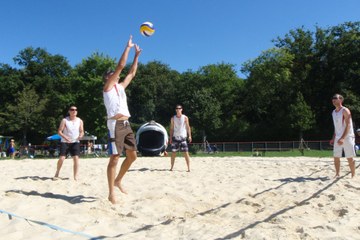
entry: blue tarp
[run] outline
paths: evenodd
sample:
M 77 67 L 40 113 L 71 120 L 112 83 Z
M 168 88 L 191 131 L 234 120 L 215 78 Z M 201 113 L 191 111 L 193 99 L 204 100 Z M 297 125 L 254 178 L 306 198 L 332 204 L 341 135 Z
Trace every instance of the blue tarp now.
M 88 136 L 84 136 L 79 140 L 86 141 L 94 141 L 98 138 L 96 136 L 92 135 L 86 135 Z M 48 137 L 45 139 L 51 141 L 61 140 L 61 139 L 60 135 L 56 134 L 53 135 Z
M 46 138 L 46 139 L 50 141 L 57 140 L 61 140 L 61 139 L 60 135 L 56 134 L 51 136 L 50 136 Z

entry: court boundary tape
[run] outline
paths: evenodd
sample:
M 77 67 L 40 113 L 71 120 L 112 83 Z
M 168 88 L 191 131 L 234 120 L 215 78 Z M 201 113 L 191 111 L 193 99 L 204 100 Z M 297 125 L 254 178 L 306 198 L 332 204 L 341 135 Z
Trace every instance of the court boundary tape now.
M 0 208 L 0 213 L 8 215 L 10 221 L 13 217 L 25 220 L 36 224 L 45 226 L 51 229 L 63 232 L 69 233 L 80 236 L 85 237 L 92 240 L 100 239 L 100 238 L 92 236 L 82 232 L 78 232 L 66 229 L 55 225 L 40 221 L 30 219 L 14 214 L 1 209 Z

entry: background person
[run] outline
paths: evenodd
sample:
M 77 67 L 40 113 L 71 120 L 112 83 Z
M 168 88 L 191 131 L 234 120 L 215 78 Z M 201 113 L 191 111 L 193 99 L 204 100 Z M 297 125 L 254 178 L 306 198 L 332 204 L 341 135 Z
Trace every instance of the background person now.
M 176 152 L 180 151 L 184 153 L 184 156 L 186 161 L 187 167 L 187 171 L 190 172 L 190 159 L 188 145 L 186 140 L 188 139 L 189 142 L 193 141 L 192 140 L 191 134 L 191 130 L 188 117 L 186 115 L 182 114 L 182 110 L 183 110 L 182 106 L 178 104 L 175 109 L 176 113 L 171 119 L 170 124 L 170 142 L 172 151 L 171 158 L 171 166 L 170 171 L 172 171 L 174 166 L 176 156 Z
M 356 131 L 355 136 L 355 151 L 357 156 L 358 156 L 358 152 L 360 149 L 360 129 L 359 127 Z
M 347 158 L 351 173 L 351 176 L 354 177 L 355 173 L 355 164 L 353 158 L 356 156 L 355 151 L 355 138 L 351 116 L 350 110 L 342 105 L 344 99 L 342 95 L 336 93 L 332 98 L 332 103 L 335 107 L 332 113 L 332 115 L 334 126 L 334 132 L 333 137 L 330 141 L 330 144 L 334 146 L 334 150 L 333 150 L 335 170 L 336 172 L 335 177 L 340 177 L 340 159 L 342 156 L 343 151 L 346 158 Z
M 59 159 L 57 163 L 57 169 L 54 178 L 55 179 L 59 177 L 59 174 L 64 161 L 69 152 L 73 159 L 73 170 L 74 180 L 78 179 L 79 160 L 80 150 L 80 140 L 84 134 L 84 129 L 83 122 L 77 115 L 78 111 L 76 106 L 71 106 L 68 112 L 69 116 L 63 119 L 62 120 L 58 129 L 58 134 L 61 136 L 60 155 Z
M 12 158 L 10 159 L 14 159 L 15 158 L 16 150 L 15 148 L 16 146 L 14 139 L 11 139 L 8 149 L 8 155 Z
M 87 144 L 87 153 L 88 155 L 92 154 L 93 150 L 92 152 L 93 146 L 93 145 L 92 141 L 89 140 Z

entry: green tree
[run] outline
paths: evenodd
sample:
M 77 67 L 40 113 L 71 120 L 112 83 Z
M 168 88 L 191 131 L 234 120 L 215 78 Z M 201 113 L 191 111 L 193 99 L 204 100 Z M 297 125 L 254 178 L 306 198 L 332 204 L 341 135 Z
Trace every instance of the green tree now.
M 343 24 L 325 29 L 317 27 L 315 33 L 302 29 L 293 30 L 282 39 L 278 38 L 276 46 L 291 52 L 295 56 L 292 71 L 293 79 L 298 83 L 294 86 L 303 95 L 306 102 L 311 108 L 314 114 L 316 123 L 311 130 L 313 137 L 317 136 L 317 138 L 328 137 L 328 128 L 332 124 L 329 115 L 333 107 L 330 100 L 331 96 L 335 93 L 341 93 L 345 96 L 346 102 L 350 103 L 353 110 L 354 121 L 359 121 L 360 115 L 358 111 L 359 107 L 359 103 L 356 96 L 360 89 L 359 59 L 360 51 L 360 22 L 351 23 L 351 21 Z
M 20 72 L 16 69 L 7 64 L 0 64 L 0 120 L 0 134 L 6 134 L 11 135 L 10 130 L 7 128 L 6 123 L 7 110 L 6 107 L 9 104 L 13 104 L 14 98 L 15 95 L 25 87 L 22 81 L 21 82 Z
M 192 128 L 193 136 L 194 141 L 202 141 L 204 136 L 207 136 L 213 140 L 215 135 L 220 137 L 225 133 L 220 134 L 217 132 L 223 124 L 221 117 L 223 113 L 221 102 L 224 100 L 219 100 L 216 96 L 217 91 L 214 91 L 215 87 L 212 82 L 212 78 L 207 79 L 207 77 L 201 70 L 196 72 L 189 71 L 182 74 L 180 80 L 176 83 L 175 96 L 177 96 L 176 101 L 171 108 L 174 111 L 175 104 L 182 104 L 184 109 L 183 113 L 189 117 Z M 219 68 L 215 67 L 212 69 L 215 74 Z M 222 82 L 222 78 L 217 80 Z M 214 76 L 214 80 L 218 78 Z
M 222 126 L 221 117 L 220 119 L 221 111 L 221 107 L 219 102 L 213 97 L 208 89 L 204 89 L 195 90 L 191 98 L 186 99 L 183 103 L 186 107 L 186 111 L 190 113 L 188 115 L 190 123 L 193 129 L 193 134 L 196 140 L 201 140 L 199 139 L 201 136 L 201 139 L 209 133 L 214 132 Z
M 221 63 L 217 64 L 213 64 L 201 67 L 197 74 L 199 74 L 202 83 L 202 87 L 209 91 L 213 99 L 217 104 L 208 104 L 209 108 L 215 107 L 219 104 L 220 110 L 211 109 L 216 112 L 219 111 L 219 117 L 221 120 L 221 125 L 216 124 L 217 119 L 215 119 L 214 125 L 208 133 L 209 139 L 215 139 L 219 141 L 226 140 L 228 141 L 238 139 L 242 134 L 247 126 L 245 118 L 242 117 L 242 96 L 244 84 L 244 80 L 238 77 L 234 65 L 225 63 Z
M 72 79 L 69 78 L 72 69 L 65 57 L 48 53 L 45 49 L 28 47 L 21 51 L 19 53 L 14 59 L 15 63 L 22 67 L 19 71 L 21 80 L 26 87 L 30 86 L 41 99 L 46 99 L 46 105 L 42 110 L 39 120 L 42 124 L 37 126 L 36 130 L 30 132 L 30 139 L 43 140 L 45 136 L 56 131 L 61 118 L 63 118 L 68 106 L 77 98 L 71 88 L 71 83 Z
M 23 135 L 23 144 L 27 144 L 27 133 L 31 130 L 35 130 L 44 123 L 38 119 L 43 119 L 41 115 L 46 105 L 47 99 L 40 99 L 33 88 L 26 86 L 23 91 L 17 94 L 14 104 L 7 104 L 6 108 L 7 112 L 6 117 L 6 125 L 10 131 L 21 131 Z
M 248 136 L 257 136 L 258 140 L 260 136 L 263 140 L 277 140 L 294 135 L 289 131 L 290 127 L 288 111 L 289 112 L 288 106 L 294 102 L 294 85 L 291 71 L 293 64 L 294 56 L 286 50 L 274 48 L 264 52 L 257 58 L 253 61 L 249 61 L 243 66 L 242 71 L 249 76 L 245 84 L 246 92 L 243 104 L 244 111 L 250 124 L 248 131 Z
M 176 92 L 177 86 L 177 82 L 179 82 L 180 74 L 176 71 L 172 70 L 166 65 L 158 61 L 154 61 L 146 64 L 139 64 L 139 65 L 136 77 L 127 89 L 129 107 L 132 117 L 132 121 L 140 125 L 153 119 L 168 128 L 170 121 L 170 117 L 173 112 L 176 102 L 177 96 Z
M 303 137 L 303 133 L 304 131 L 312 129 L 314 127 L 315 121 L 314 115 L 312 111 L 310 106 L 305 102 L 304 98 L 300 92 L 298 92 L 297 96 L 294 103 L 292 103 L 289 107 L 289 114 L 290 118 L 289 118 L 291 123 L 290 125 L 294 130 L 299 132 L 299 137 L 301 138 Z

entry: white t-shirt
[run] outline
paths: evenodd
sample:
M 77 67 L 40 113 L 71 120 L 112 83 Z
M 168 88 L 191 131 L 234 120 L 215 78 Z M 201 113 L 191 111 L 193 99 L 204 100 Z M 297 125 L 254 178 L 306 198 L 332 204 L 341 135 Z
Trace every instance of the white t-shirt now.
M 121 85 L 117 83 L 107 92 L 103 91 L 103 93 L 104 103 L 107 111 L 107 115 L 108 119 L 112 118 L 114 116 L 119 113 L 124 115 L 125 116 L 130 117 L 130 114 L 128 108 L 126 95 L 125 90 L 122 85 Z
M 174 128 L 173 137 L 180 137 L 185 138 L 187 137 L 187 133 L 185 119 L 186 117 L 183 113 L 180 118 L 175 115 L 174 115 L 173 119 L 174 123 Z
M 333 109 L 332 116 L 334 124 L 335 134 L 335 141 L 337 141 L 341 137 L 345 130 L 346 125 L 345 123 L 345 119 L 343 115 L 343 111 L 344 112 L 346 108 L 344 107 L 342 107 L 337 113 L 335 109 L 334 111 Z M 350 117 L 349 131 L 346 137 L 355 137 L 353 127 L 352 120 Z
M 65 118 L 65 129 L 64 127 L 63 134 L 67 136 L 68 136 L 69 139 L 71 143 L 79 142 L 79 140 L 77 140 L 80 134 L 80 126 L 81 122 L 80 118 L 76 117 L 73 121 L 68 117 Z M 61 142 L 67 142 L 65 139 L 61 138 Z

